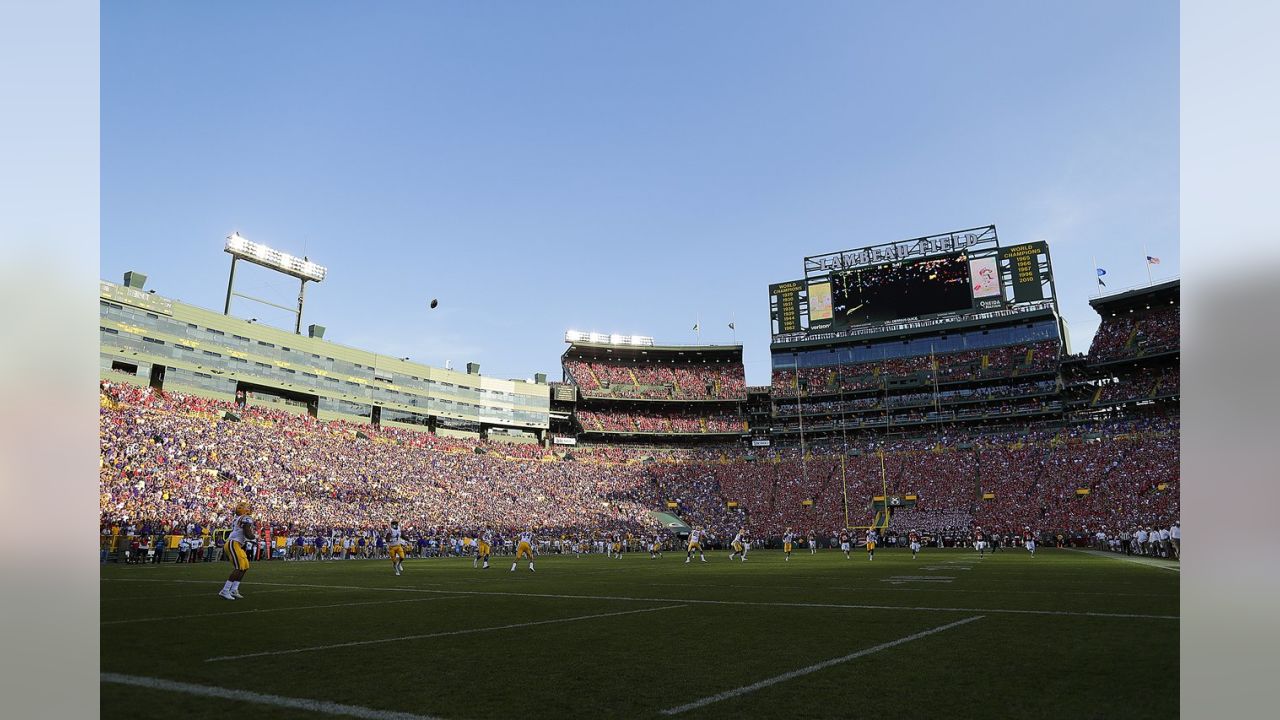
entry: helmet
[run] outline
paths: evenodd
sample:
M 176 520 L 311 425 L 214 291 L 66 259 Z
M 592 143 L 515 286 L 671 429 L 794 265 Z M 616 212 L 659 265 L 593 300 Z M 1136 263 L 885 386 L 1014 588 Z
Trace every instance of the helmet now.
M 392 520 L 390 523 L 391 527 L 393 527 L 393 528 L 398 526 L 398 520 Z
M 234 511 L 237 516 L 245 516 L 250 514 L 250 507 L 248 503 L 243 501 L 236 504 Z

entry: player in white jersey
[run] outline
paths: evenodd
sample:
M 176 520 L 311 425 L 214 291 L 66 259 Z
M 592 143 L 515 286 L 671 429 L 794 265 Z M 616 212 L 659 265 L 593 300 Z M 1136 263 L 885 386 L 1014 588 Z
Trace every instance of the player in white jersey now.
M 745 563 L 746 555 L 746 547 L 745 542 L 746 532 L 746 528 L 741 528 L 734 537 L 731 543 L 732 551 L 728 559 L 733 560 L 736 556 L 740 556 Z
M 240 502 L 235 508 L 235 517 L 232 530 L 226 542 L 226 554 L 234 569 L 218 595 L 227 600 L 244 599 L 239 590 L 240 582 L 249 568 L 249 562 L 245 548 L 245 543 L 255 539 L 254 521 L 250 515 L 249 503 Z
M 389 529 L 384 535 L 388 552 L 388 556 L 392 563 L 395 575 L 398 576 L 402 574 L 403 565 L 402 564 L 406 554 L 404 545 L 405 543 L 397 520 L 391 520 Z
M 789 527 L 784 534 L 783 542 L 784 556 L 785 561 L 789 561 L 792 552 L 794 536 Z
M 516 554 L 511 569 L 512 573 L 516 570 L 518 563 L 522 557 L 527 557 L 529 562 L 529 568 L 531 572 L 535 571 L 534 565 L 533 548 L 533 534 L 531 529 L 520 532 Z
M 817 539 L 816 534 L 812 529 L 808 534 L 806 540 L 809 546 L 810 554 L 816 554 L 817 548 Z
M 707 562 L 702 544 L 706 532 L 700 529 L 694 529 L 690 531 L 686 560 L 686 564 L 690 562 L 695 551 L 697 551 L 702 562 Z
M 655 535 L 650 546 L 650 553 L 651 559 L 661 559 L 662 555 L 662 539 L 661 535 Z
M 868 560 L 870 561 L 874 559 L 874 552 L 879 538 L 876 530 L 872 529 L 868 531 L 865 546 L 868 553 Z

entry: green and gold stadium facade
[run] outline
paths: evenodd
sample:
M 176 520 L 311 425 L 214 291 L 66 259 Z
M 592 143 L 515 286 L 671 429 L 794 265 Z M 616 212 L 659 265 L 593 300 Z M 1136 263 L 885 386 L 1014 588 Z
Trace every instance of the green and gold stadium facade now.
M 165 389 L 221 400 L 235 400 L 238 389 L 246 391 L 252 405 L 271 401 L 296 412 L 310 412 L 322 420 L 339 419 L 369 423 L 376 407 L 382 424 L 415 428 L 518 431 L 541 438 L 549 423 L 549 388 L 546 383 L 490 378 L 473 373 L 437 368 L 278 329 L 201 308 L 103 279 L 100 283 L 100 376 L 115 382 L 160 385 Z

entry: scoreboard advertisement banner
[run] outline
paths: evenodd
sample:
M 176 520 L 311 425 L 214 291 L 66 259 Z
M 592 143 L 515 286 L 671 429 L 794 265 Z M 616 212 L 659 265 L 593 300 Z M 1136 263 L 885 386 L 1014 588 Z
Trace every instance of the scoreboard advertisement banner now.
M 1001 290 L 998 265 L 995 258 L 988 257 L 970 260 L 970 279 L 973 298 L 978 301 L 988 298 L 1000 298 L 1002 294 Z
M 808 287 L 809 311 L 809 318 L 811 322 L 832 319 L 832 298 L 831 283 L 827 281 L 811 282 Z

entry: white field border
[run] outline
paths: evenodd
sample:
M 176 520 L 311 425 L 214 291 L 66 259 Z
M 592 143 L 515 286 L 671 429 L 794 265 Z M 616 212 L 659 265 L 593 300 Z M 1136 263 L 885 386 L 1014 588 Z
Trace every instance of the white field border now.
M 496 597 L 520 597 L 553 599 L 598 600 L 636 602 L 666 602 L 709 605 L 849 609 L 920 612 L 940 612 L 1033 615 L 1045 616 L 1167 620 L 1180 621 L 1180 615 L 1022 609 L 858 604 L 696 599 L 691 598 L 584 595 L 499 591 L 443 590 L 409 588 L 261 582 L 256 586 L 306 587 L 335 590 L 362 590 L 392 592 L 405 592 Z M 214 584 L 206 580 L 161 580 L 118 578 L 109 581 Z
M 1119 553 L 1082 548 L 1062 548 L 1071 552 L 1103 558 L 1108 558 L 1148 567 L 1171 571 L 1180 573 L 1179 561 L 1141 556 L 1132 557 Z

